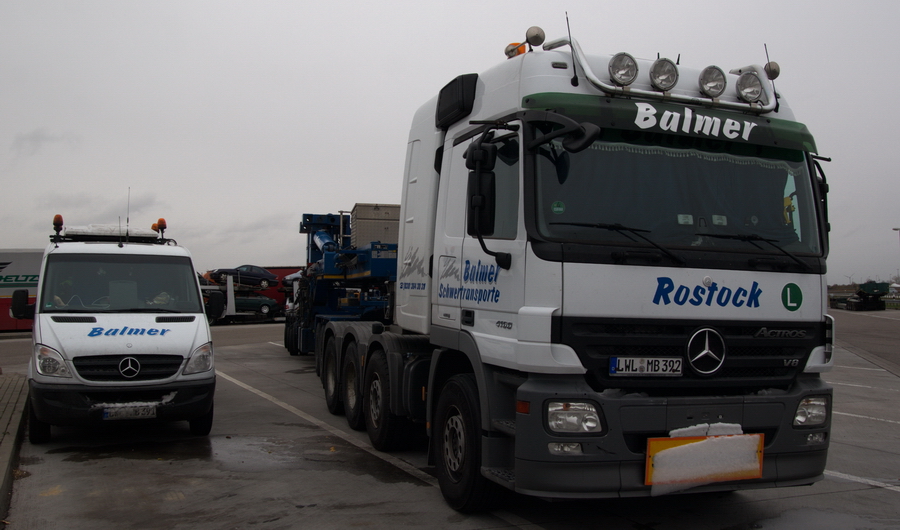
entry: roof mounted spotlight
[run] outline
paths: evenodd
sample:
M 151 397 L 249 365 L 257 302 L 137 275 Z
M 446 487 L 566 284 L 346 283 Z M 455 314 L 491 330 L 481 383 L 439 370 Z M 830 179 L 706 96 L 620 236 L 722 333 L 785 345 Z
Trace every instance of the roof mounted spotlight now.
M 526 38 L 524 43 L 512 43 L 508 45 L 505 50 L 505 55 L 509 58 L 513 58 L 526 53 L 527 51 L 531 51 L 533 46 L 540 46 L 545 41 L 545 33 L 540 27 L 532 26 L 526 32 Z M 526 51 L 526 42 L 530 46 Z
M 60 241 L 60 234 L 64 226 L 63 218 L 61 214 L 55 214 L 53 218 L 53 226 L 55 234 L 53 238 L 54 243 L 58 246 L 58 242 Z
M 727 81 L 724 73 L 722 69 L 712 65 L 705 68 L 701 73 L 699 80 L 699 87 L 701 92 L 706 96 L 712 99 L 718 98 L 725 90 L 727 85 Z
M 761 99 L 763 92 L 762 82 L 755 71 L 746 71 L 740 75 L 736 84 L 737 94 L 740 99 L 748 103 L 755 103 Z
M 161 238 L 164 238 L 164 233 L 167 228 L 167 224 L 165 219 L 163 218 L 159 218 L 156 224 L 159 233 Z
M 545 33 L 540 27 L 536 26 L 531 26 L 526 32 L 526 41 L 529 45 L 534 46 L 539 46 L 543 44 L 545 40 Z
M 653 64 L 650 69 L 650 80 L 653 87 L 659 91 L 666 92 L 672 89 L 677 84 L 678 78 L 678 69 L 674 62 L 666 58 L 659 58 Z
M 611 58 L 608 65 L 608 69 L 611 81 L 619 86 L 627 86 L 633 83 L 637 77 L 639 69 L 636 61 L 633 56 L 624 52 L 620 52 Z

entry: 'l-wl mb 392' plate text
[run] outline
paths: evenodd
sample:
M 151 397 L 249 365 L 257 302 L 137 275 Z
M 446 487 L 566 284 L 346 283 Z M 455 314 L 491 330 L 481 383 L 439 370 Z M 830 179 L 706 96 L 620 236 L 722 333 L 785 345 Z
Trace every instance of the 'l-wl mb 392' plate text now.
M 676 377 L 682 375 L 683 358 L 675 357 L 610 357 L 609 374 L 612 376 L 663 376 Z

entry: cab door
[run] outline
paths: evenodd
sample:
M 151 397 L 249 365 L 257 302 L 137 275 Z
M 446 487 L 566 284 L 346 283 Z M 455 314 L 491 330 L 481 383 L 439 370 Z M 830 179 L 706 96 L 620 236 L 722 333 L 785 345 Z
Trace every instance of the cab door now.
M 526 235 L 523 218 L 521 151 L 520 133 L 514 131 L 498 130 L 482 138 L 476 137 L 455 147 L 454 151 L 472 158 L 476 143 L 489 147 L 489 152 L 481 155 L 493 159 L 488 168 L 470 169 L 476 164 L 468 162 L 465 174 L 454 177 L 466 179 L 464 206 L 465 227 L 460 264 L 460 318 L 461 330 L 470 332 L 475 338 L 484 361 L 515 366 L 515 341 L 518 331 L 518 313 L 524 303 Z

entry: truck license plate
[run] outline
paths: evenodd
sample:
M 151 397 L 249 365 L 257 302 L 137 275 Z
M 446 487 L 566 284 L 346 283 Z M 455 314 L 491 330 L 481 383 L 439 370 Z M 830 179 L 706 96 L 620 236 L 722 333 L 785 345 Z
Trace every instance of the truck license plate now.
M 156 405 L 127 405 L 124 406 L 105 408 L 103 412 L 103 420 L 109 420 L 132 419 L 156 418 Z
M 609 372 L 610 376 L 682 376 L 682 371 L 683 359 L 678 357 L 610 357 Z

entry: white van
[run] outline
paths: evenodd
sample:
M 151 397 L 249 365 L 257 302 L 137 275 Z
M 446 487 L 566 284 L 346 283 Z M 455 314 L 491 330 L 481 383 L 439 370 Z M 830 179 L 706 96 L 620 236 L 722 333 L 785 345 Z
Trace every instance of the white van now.
M 43 257 L 35 304 L 29 306 L 27 289 L 15 292 L 12 307 L 15 318 L 34 318 L 33 357 L 29 365 L 29 434 L 32 444 L 50 441 L 52 425 L 75 425 L 121 420 L 189 420 L 191 434 L 204 436 L 211 432 L 215 386 L 214 351 L 195 269 L 189 251 L 164 237 L 165 221 L 161 218 L 155 230 L 120 229 L 114 226 L 63 227 L 60 215 L 53 221 L 56 232 Z M 220 293 L 211 297 L 210 306 L 223 303 Z

